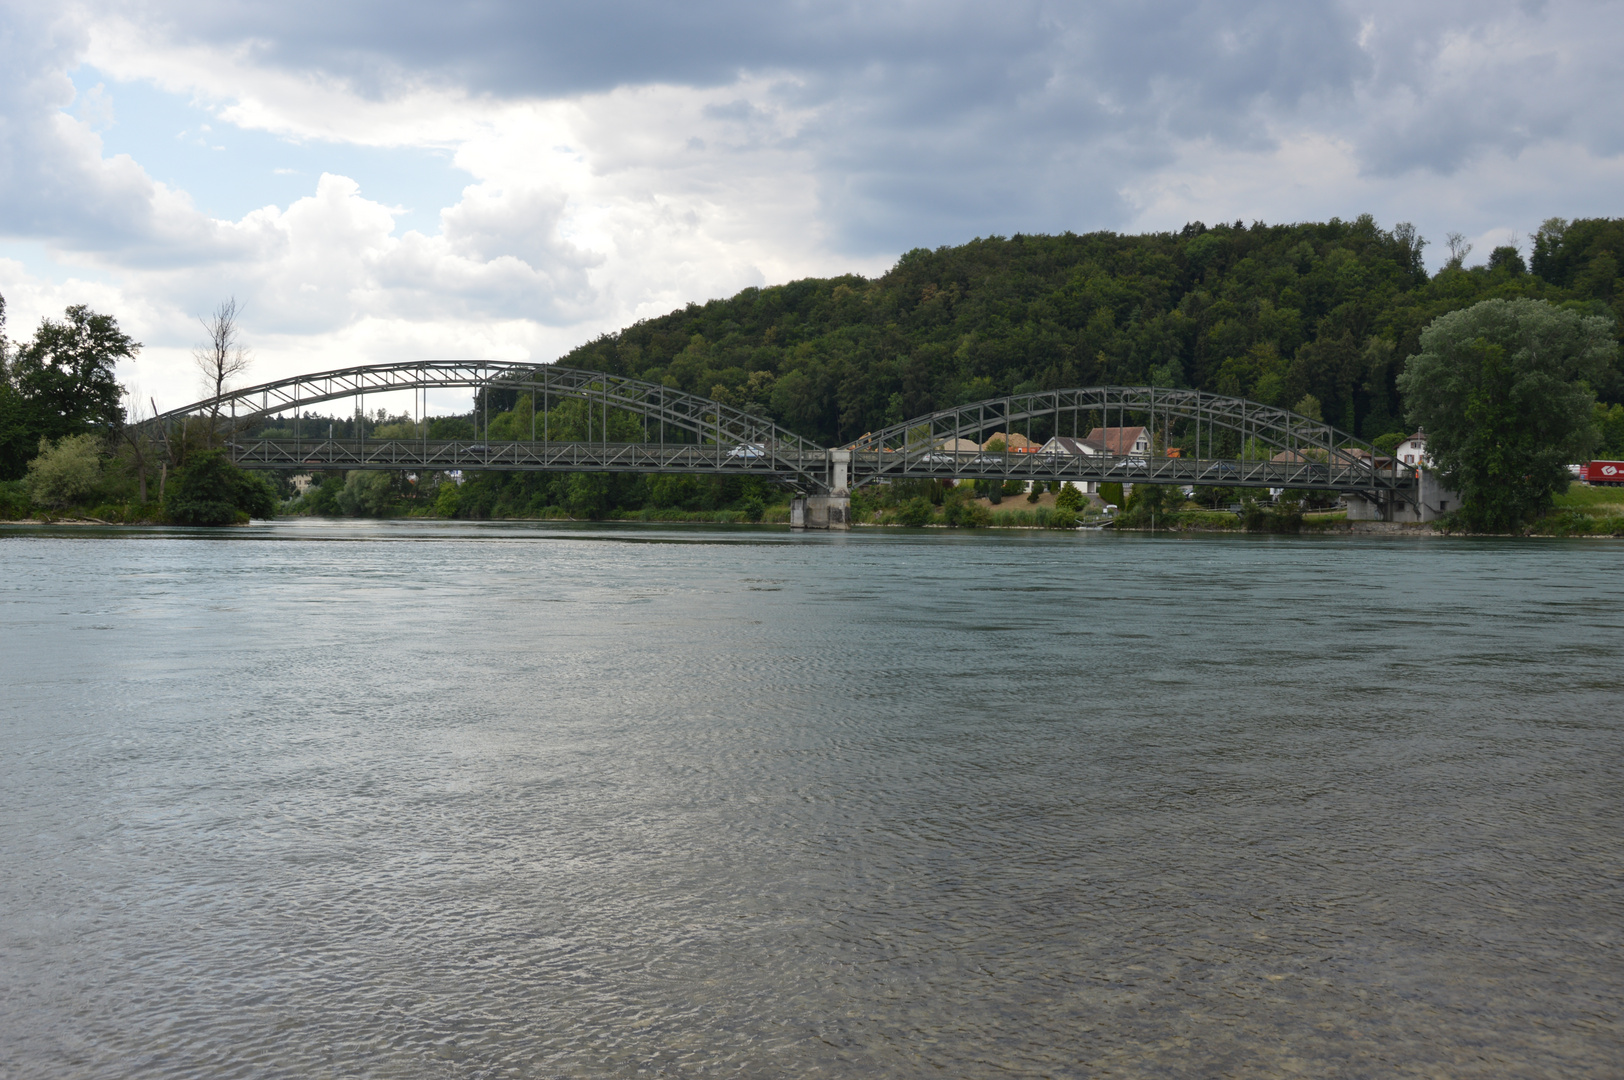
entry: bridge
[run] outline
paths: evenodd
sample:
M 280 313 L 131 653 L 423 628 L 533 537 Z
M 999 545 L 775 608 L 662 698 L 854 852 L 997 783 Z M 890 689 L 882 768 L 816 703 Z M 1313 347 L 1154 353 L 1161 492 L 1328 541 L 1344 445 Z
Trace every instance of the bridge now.
M 850 492 L 866 485 L 925 479 L 1114 482 L 1319 490 L 1359 495 L 1389 516 L 1396 505 L 1415 501 L 1416 474 L 1380 459 L 1370 444 L 1306 416 L 1250 401 L 1193 390 L 1111 386 L 1014 394 L 944 409 L 861 437 L 841 448 L 825 448 L 775 423 L 720 402 L 642 380 L 555 365 L 441 360 L 358 366 L 241 388 L 157 416 L 138 425 L 164 446 L 205 437 L 245 469 L 327 470 L 640 472 L 763 476 L 796 491 L 795 516 L 810 528 L 844 525 Z M 473 438 L 429 439 L 425 422 L 413 438 L 334 438 L 304 415 L 314 405 L 353 398 L 359 416 L 367 395 L 411 391 L 425 408 L 428 391 L 462 387 L 479 391 Z M 490 437 L 490 401 L 496 396 L 527 402 L 528 438 L 518 437 Z M 1143 428 L 1143 448 L 1085 441 L 1097 429 Z M 553 432 L 553 408 L 574 401 L 586 431 Z M 982 449 L 999 432 L 1004 435 L 1004 449 Z M 270 419 L 281 418 L 282 425 L 267 433 Z

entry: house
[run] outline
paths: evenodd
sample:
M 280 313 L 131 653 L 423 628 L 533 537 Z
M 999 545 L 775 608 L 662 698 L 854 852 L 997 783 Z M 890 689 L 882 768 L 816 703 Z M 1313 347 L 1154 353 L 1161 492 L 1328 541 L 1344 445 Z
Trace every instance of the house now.
M 1086 444 L 1084 440 L 1062 436 L 1053 436 L 1038 449 L 1037 453 L 1050 457 L 1070 457 L 1092 456 L 1098 452 L 1097 448 Z
M 1147 428 L 1140 426 L 1125 427 L 1096 427 L 1081 441 L 1094 447 L 1094 453 L 1105 453 L 1113 456 L 1142 457 L 1149 454 L 1151 443 Z
M 1427 438 L 1423 428 L 1418 430 L 1395 448 L 1394 457 L 1397 463 L 1403 466 L 1430 468 L 1434 467 L 1430 455 L 1426 450 Z

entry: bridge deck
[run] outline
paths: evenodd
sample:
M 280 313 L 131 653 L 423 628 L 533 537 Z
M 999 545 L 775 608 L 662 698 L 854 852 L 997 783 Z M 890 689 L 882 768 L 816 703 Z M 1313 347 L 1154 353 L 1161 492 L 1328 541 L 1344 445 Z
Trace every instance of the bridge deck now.
M 796 484 L 828 476 L 828 454 L 749 445 L 439 440 L 244 439 L 228 444 L 232 458 L 242 467 L 300 470 L 518 471 L 704 473 L 765 476 Z M 967 479 L 1186 484 L 1344 491 L 1405 489 L 1415 482 L 1407 471 L 1375 470 L 1358 460 L 1283 462 L 1260 460 L 1052 455 L 996 452 L 907 454 L 878 451 L 850 452 L 850 485 L 906 479 Z

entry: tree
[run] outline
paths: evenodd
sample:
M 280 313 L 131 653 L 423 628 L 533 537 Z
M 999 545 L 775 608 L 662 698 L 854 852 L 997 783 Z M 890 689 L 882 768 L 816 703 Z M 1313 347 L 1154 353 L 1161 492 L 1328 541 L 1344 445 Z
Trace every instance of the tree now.
M 193 351 L 194 361 L 205 379 L 206 392 L 215 399 L 223 394 L 232 380 L 248 368 L 251 362 L 250 354 L 241 343 L 238 322 L 240 309 L 233 296 L 220 304 L 208 318 L 200 320 L 207 334 L 207 342 Z M 211 420 L 218 417 L 219 405 L 217 401 L 211 412 Z
M 350 471 L 343 487 L 337 494 L 336 502 L 346 515 L 354 517 L 387 517 L 396 502 L 393 475 L 384 472 Z
M 11 370 L 12 380 L 35 436 L 56 439 L 97 429 L 106 437 L 115 436 L 123 424 L 122 390 L 116 381 L 115 366 L 120 359 L 131 360 L 142 346 L 120 330 L 114 317 L 93 313 L 85 304 L 67 307 L 63 322 L 43 319 L 31 342 L 17 351 Z
M 232 524 L 248 517 L 268 518 L 275 514 L 276 494 L 268 481 L 238 468 L 219 450 L 206 450 L 195 454 L 176 473 L 167 486 L 164 502 L 165 515 L 177 524 L 213 526 Z
M 66 506 L 93 492 L 101 479 L 101 440 L 91 433 L 64 437 L 52 445 L 49 440 L 41 439 L 38 447 L 39 455 L 29 463 L 26 484 L 33 501 L 52 508 Z
M 1559 308 L 1543 301 L 1494 299 L 1436 318 L 1421 335 L 1419 352 L 1410 356 L 1398 382 L 1405 399 L 1408 422 L 1427 430 L 1428 449 L 1446 485 L 1462 494 L 1464 523 L 1478 531 L 1512 531 L 1551 508 L 1553 496 L 1567 489 L 1569 463 L 1582 460 L 1595 442 L 1592 387 L 1608 372 L 1617 349 L 1610 320 Z

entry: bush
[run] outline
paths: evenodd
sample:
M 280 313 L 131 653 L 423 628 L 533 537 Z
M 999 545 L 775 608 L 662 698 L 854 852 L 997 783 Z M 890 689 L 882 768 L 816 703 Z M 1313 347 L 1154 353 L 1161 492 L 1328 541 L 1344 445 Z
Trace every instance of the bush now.
M 177 470 L 167 486 L 164 499 L 164 512 L 170 521 L 185 525 L 216 526 L 231 524 L 254 517 L 267 518 L 275 516 L 276 500 L 274 487 L 265 479 L 238 468 L 217 449 L 198 453 Z
M 763 499 L 753 496 L 744 500 L 742 506 L 742 512 L 745 519 L 750 522 L 760 522 L 765 513 L 766 507 Z
M 0 519 L 11 520 L 26 518 L 31 514 L 32 508 L 31 501 L 23 481 L 0 481 Z
M 920 527 L 929 523 L 934 516 L 934 508 L 929 499 L 922 497 L 914 497 L 899 507 L 896 513 L 896 519 L 900 525 L 915 527 Z
M 975 502 L 954 500 L 947 503 L 944 508 L 944 522 L 951 527 L 984 528 L 990 526 L 994 516 L 989 508 Z
M 1286 502 L 1277 507 L 1270 507 L 1253 500 L 1246 500 L 1243 505 L 1242 518 L 1242 528 L 1248 532 L 1279 533 L 1296 533 L 1301 531 L 1303 518 L 1300 505 L 1294 502 Z
M 101 440 L 92 433 L 63 437 L 53 445 L 45 438 L 40 439 L 38 456 L 28 463 L 25 483 L 33 501 L 46 506 L 64 507 L 94 492 L 101 481 Z
M 1076 510 L 1070 507 L 1057 507 L 1048 520 L 1048 527 L 1055 529 L 1076 529 L 1078 520 Z
M 1057 510 L 1064 509 L 1070 509 L 1075 514 L 1082 509 L 1085 501 L 1082 492 L 1068 481 L 1063 486 L 1056 495 L 1055 506 Z

